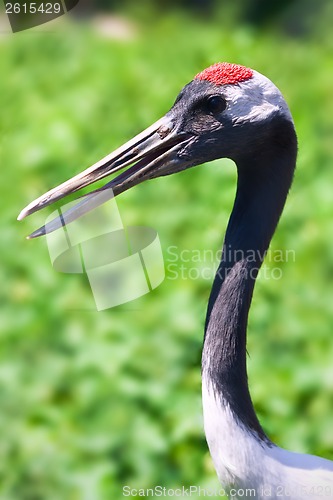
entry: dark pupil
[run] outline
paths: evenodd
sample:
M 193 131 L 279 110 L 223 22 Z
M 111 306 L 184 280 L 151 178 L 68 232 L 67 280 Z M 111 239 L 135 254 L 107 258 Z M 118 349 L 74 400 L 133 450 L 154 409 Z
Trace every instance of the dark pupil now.
M 208 99 L 208 108 L 210 112 L 214 113 L 218 113 L 224 111 L 226 107 L 226 102 L 222 97 L 218 96 L 213 96 Z

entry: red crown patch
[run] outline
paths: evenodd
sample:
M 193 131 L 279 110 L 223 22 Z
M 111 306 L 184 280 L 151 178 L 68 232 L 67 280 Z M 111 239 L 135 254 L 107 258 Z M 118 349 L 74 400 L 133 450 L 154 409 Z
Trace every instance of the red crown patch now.
M 250 79 L 253 75 L 253 71 L 249 68 L 240 65 L 223 62 L 214 64 L 196 75 L 194 79 L 205 80 L 217 85 L 222 85 L 233 84 L 241 82 Z

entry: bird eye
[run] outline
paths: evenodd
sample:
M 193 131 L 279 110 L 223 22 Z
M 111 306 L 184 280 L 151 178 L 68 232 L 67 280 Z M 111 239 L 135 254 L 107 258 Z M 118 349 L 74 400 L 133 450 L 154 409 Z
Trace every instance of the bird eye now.
M 219 96 L 212 96 L 208 98 L 207 103 L 207 107 L 209 112 L 213 114 L 217 114 L 220 113 L 225 110 L 227 105 L 225 100 L 223 97 Z

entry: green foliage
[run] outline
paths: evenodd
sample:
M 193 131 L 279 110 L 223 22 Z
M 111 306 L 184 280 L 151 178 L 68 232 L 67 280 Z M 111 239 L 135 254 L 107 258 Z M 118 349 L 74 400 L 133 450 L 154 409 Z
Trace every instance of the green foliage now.
M 137 26 L 131 39 L 123 41 L 106 38 L 86 26 L 65 25 L 52 32 L 25 32 L 0 38 L 1 97 L 1 247 L 0 440 L 0 497 L 7 500 L 109 499 L 122 497 L 122 486 L 141 487 L 194 485 L 219 488 L 203 435 L 200 396 L 200 357 L 205 311 L 212 279 L 175 278 L 167 267 L 167 278 L 158 289 L 137 301 L 103 312 L 96 312 L 89 286 L 83 276 L 58 274 L 52 269 L 44 239 L 27 242 L 23 237 L 45 221 L 46 214 L 40 212 L 21 224 L 14 222 L 18 213 L 28 202 L 95 161 L 167 112 L 180 88 L 205 66 L 222 59 L 251 66 L 270 77 L 282 90 L 294 114 L 300 147 L 298 170 L 288 203 L 272 245 L 272 250 L 292 250 L 295 255 L 286 262 L 266 262 L 267 267 L 278 267 L 283 277 L 258 280 L 249 326 L 249 379 L 254 402 L 264 428 L 279 445 L 302 452 L 309 452 L 333 458 L 332 408 L 333 390 L 332 296 L 333 260 L 332 242 L 333 128 L 333 102 L 331 98 L 331 54 L 327 46 L 308 40 L 289 40 L 270 33 L 254 33 L 251 29 L 196 21 L 176 15 L 155 19 L 151 27 Z M 119 205 L 125 224 L 152 226 L 159 232 L 168 267 L 169 246 L 177 246 L 177 250 L 219 250 L 235 191 L 235 171 L 230 162 L 221 160 L 172 177 L 153 180 L 119 197 Z M 186 264 L 187 271 L 207 264 L 195 262 Z

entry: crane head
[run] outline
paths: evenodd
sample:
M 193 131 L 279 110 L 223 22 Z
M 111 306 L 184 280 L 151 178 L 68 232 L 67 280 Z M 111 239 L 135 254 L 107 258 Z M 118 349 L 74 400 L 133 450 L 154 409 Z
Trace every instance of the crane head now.
M 243 66 L 226 63 L 217 63 L 196 75 L 194 79 L 182 89 L 170 111 L 163 117 L 144 131 L 98 162 L 72 178 L 49 191 L 28 205 L 19 215 L 19 220 L 97 181 L 128 167 L 128 168 L 103 186 L 82 197 L 80 201 L 63 215 L 67 225 L 91 210 L 101 203 L 98 193 L 110 191 L 113 197 L 146 180 L 178 172 L 193 166 L 219 158 L 225 157 L 230 158 L 238 164 L 242 164 L 242 159 L 254 154 L 269 138 L 273 124 L 278 120 L 292 120 L 288 107 L 282 95 L 272 82 L 259 73 Z M 31 234 L 30 239 L 53 231 L 63 225 L 63 220 L 56 218 Z

